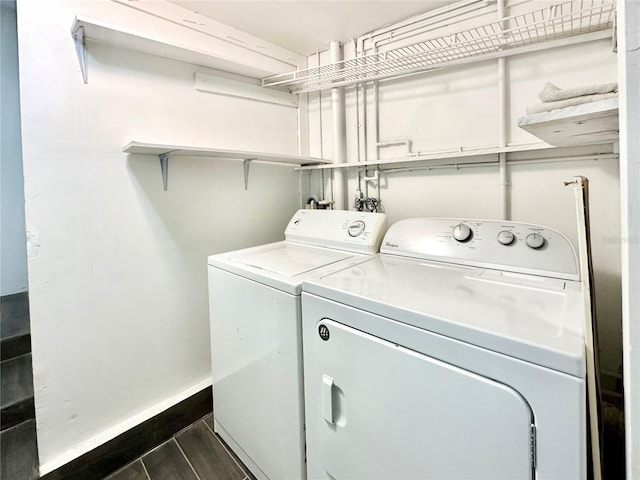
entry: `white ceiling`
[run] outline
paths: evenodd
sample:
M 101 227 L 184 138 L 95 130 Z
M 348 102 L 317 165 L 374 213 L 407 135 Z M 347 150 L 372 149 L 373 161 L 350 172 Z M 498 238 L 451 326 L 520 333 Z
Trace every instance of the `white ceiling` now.
M 260 38 L 302 54 L 307 55 L 328 49 L 328 43 L 332 40 L 347 41 L 386 25 L 395 23 L 406 18 L 453 3 L 458 0 L 232 0 L 169 0 L 173 3 Z

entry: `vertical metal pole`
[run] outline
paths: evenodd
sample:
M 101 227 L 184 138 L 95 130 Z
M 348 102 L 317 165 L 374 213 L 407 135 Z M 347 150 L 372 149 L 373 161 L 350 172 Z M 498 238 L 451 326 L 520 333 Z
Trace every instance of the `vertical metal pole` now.
M 344 87 L 336 87 L 331 90 L 332 98 L 332 108 L 334 143 L 334 164 L 344 163 L 346 159 L 346 124 Z M 344 168 L 337 168 L 333 170 L 334 183 L 333 184 L 334 197 L 333 195 L 334 208 L 340 210 L 345 209 L 345 199 L 346 181 Z M 334 65 L 342 60 L 342 50 L 339 41 L 330 41 L 330 47 L 331 61 Z
M 509 114 L 507 101 L 508 89 L 506 75 L 506 58 L 498 58 L 498 93 L 499 137 L 499 148 L 502 149 L 507 146 L 507 118 Z M 506 153 L 502 152 L 498 155 L 499 164 L 501 219 L 505 220 L 509 220 L 511 216 L 509 200 L 509 188 L 508 171 Z M 502 20 L 505 16 L 505 5 L 504 0 L 497 0 L 497 9 L 499 20 Z M 504 22 L 501 22 L 502 29 L 505 29 Z

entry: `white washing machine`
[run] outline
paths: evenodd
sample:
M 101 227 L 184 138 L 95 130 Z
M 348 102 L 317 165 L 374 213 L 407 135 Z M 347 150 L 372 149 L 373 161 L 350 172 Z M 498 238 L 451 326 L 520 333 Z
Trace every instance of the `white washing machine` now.
M 500 221 L 467 221 L 444 219 L 408 219 L 392 225 L 385 236 L 380 254 L 354 267 L 304 282 L 302 300 L 308 479 L 538 479 L 586 479 L 586 429 L 585 350 L 583 331 L 583 302 L 577 258 L 568 238 L 553 230 L 535 225 Z
M 385 214 L 326 210 L 298 210 L 286 228 L 284 241 L 208 257 L 213 377 L 214 417 L 215 430 L 258 479 L 295 480 L 306 478 L 302 365 L 301 312 L 301 284 L 303 280 L 355 265 L 377 253 L 387 225 Z

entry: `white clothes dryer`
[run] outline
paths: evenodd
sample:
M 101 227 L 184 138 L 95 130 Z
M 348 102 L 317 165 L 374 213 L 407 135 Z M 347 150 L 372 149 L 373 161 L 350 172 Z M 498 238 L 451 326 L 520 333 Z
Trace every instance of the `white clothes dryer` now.
M 538 479 L 586 479 L 586 417 L 584 311 L 577 257 L 567 237 L 549 228 L 516 222 L 437 219 L 408 219 L 392 225 L 385 236 L 380 255 L 350 268 L 303 282 L 303 340 L 308 479 Z
M 298 210 L 286 228 L 284 241 L 211 256 L 208 260 L 215 430 L 258 479 L 306 479 L 302 366 L 301 312 L 301 281 L 356 265 L 378 252 L 387 225 L 385 214 L 326 210 Z

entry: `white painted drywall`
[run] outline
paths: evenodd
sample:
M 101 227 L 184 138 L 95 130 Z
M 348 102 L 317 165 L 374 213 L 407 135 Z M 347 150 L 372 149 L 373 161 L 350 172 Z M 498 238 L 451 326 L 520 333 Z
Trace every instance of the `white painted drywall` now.
M 0 193 L 0 222 L 0 296 L 27 291 L 27 261 L 24 210 L 24 196 L 20 131 L 20 114 L 16 17 L 16 4 L 14 0 L 1 0 L 0 5 L 0 47 L 1 51 L 0 58 L 2 63 L 0 67 L 0 110 L 1 114 L 0 153 Z
M 538 164 L 518 164 L 509 167 L 509 196 L 513 220 L 540 224 L 555 228 L 564 233 L 577 245 L 576 213 L 573 189 L 562 184 L 579 174 L 590 179 L 593 256 L 602 366 L 606 371 L 617 372 L 621 363 L 621 291 L 619 199 L 619 165 L 617 160 L 578 161 Z M 379 121 L 380 141 L 411 139 L 414 152 L 455 151 L 461 147 L 497 146 L 499 141 L 498 78 L 497 61 L 492 60 L 379 83 Z M 381 190 L 382 205 L 391 223 L 407 217 L 429 216 L 500 219 L 500 176 L 496 167 L 423 170 L 382 175 Z M 538 102 L 537 95 L 547 81 L 562 88 L 617 81 L 616 58 L 609 39 L 507 58 L 506 62 L 508 85 L 507 141 L 509 145 L 533 143 L 541 141 L 517 127 L 517 118 L 524 115 L 526 106 Z M 376 154 L 374 142 L 375 122 L 372 86 L 367 87 L 367 149 L 362 141 L 358 151 L 357 130 L 364 131 L 363 109 L 357 115 L 355 86 L 347 87 L 347 116 L 348 162 L 375 158 Z M 318 93 L 310 93 L 309 119 L 310 151 L 331 158 L 332 131 L 329 95 L 323 91 L 321 101 Z M 310 194 L 320 195 L 322 182 L 316 173 L 304 176 L 302 198 Z M 380 158 L 401 157 L 406 151 L 405 145 L 380 148 Z M 356 190 L 355 174 L 351 171 L 348 197 L 351 204 Z M 353 45 L 348 43 L 346 57 L 353 57 Z M 318 55 L 309 58 L 310 67 L 318 64 Z M 328 63 L 327 56 L 324 52 L 320 57 L 320 64 Z M 376 188 L 370 188 L 369 196 L 377 196 Z M 357 95 L 363 99 L 361 88 Z
M 620 108 L 621 164 L 621 214 L 622 232 L 618 238 L 621 244 L 623 265 L 622 275 L 623 283 L 623 314 L 625 407 L 626 449 L 626 478 L 630 480 L 640 478 L 640 347 L 640 298 L 638 294 L 640 290 L 640 210 L 640 142 L 637 135 L 640 130 L 640 85 L 638 81 L 640 77 L 640 2 L 621 0 L 617 2 L 619 14 L 619 69 L 621 104 Z
M 206 262 L 208 254 L 281 239 L 285 225 L 299 204 L 298 176 L 290 166 L 252 163 L 248 191 L 243 190 L 243 162 L 194 158 L 172 158 L 169 163 L 169 190 L 163 192 L 158 157 L 124 155 L 120 149 L 130 141 L 205 146 L 289 154 L 297 154 L 297 116 L 296 109 L 195 91 L 193 83 L 194 72 L 216 73 L 176 61 L 94 43 L 88 47 L 89 83 L 84 85 L 69 30 L 75 14 L 131 20 L 141 12 L 109 1 L 63 0 L 52 2 L 21 0 L 18 6 L 23 141 L 35 399 L 41 472 L 46 473 L 211 384 Z

